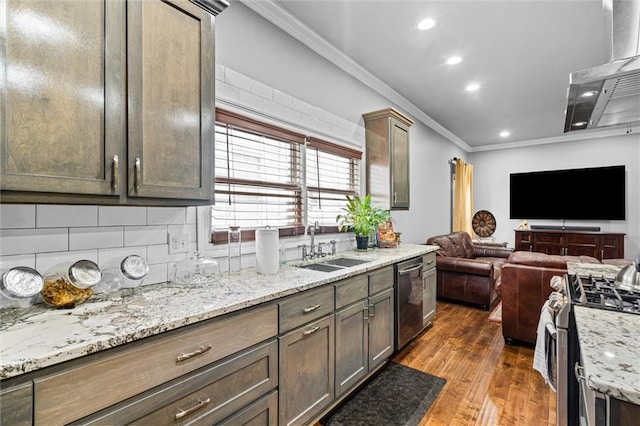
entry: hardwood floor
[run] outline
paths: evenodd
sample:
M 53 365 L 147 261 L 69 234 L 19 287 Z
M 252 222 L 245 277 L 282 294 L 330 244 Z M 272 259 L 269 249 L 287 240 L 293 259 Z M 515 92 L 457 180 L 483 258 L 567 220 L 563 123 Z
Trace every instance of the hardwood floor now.
M 534 348 L 504 345 L 500 323 L 488 320 L 489 312 L 474 308 L 439 301 L 433 326 L 426 330 L 394 357 L 393 361 L 446 379 L 447 383 L 419 425 L 555 425 L 556 405 L 555 394 L 532 367 Z

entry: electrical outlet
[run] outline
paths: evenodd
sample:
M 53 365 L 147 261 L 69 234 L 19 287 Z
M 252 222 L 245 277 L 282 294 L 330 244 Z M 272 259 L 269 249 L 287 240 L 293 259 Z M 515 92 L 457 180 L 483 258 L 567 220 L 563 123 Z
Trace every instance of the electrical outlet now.
M 169 254 L 182 253 L 187 253 L 189 248 L 190 241 L 189 240 L 189 232 L 169 232 L 168 236 L 169 250 Z

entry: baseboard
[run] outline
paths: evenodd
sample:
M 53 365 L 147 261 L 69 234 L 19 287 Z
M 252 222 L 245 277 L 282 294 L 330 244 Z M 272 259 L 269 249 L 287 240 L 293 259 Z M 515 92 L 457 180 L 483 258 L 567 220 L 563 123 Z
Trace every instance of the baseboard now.
M 556 230 L 579 231 L 583 231 L 598 232 L 602 229 L 597 226 L 564 226 L 542 225 L 531 225 L 530 228 L 536 230 Z

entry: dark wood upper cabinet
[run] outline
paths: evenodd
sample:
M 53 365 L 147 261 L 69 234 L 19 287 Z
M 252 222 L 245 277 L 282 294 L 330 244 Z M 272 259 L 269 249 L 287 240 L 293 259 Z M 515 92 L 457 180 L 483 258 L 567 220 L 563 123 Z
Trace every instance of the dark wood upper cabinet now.
M 0 147 L 2 202 L 46 202 L 84 204 L 191 205 L 210 203 L 212 198 L 215 87 L 214 20 L 212 15 L 190 0 L 76 1 L 38 1 L 8 0 L 3 3 L 7 20 L 3 53 L 7 61 L 6 86 L 0 104 L 1 142 Z
M 395 210 L 408 210 L 410 205 L 409 170 L 409 128 L 414 122 L 407 117 L 392 108 L 386 109 L 363 114 L 366 131 L 366 174 L 367 192 L 371 193 L 372 200 L 381 208 Z

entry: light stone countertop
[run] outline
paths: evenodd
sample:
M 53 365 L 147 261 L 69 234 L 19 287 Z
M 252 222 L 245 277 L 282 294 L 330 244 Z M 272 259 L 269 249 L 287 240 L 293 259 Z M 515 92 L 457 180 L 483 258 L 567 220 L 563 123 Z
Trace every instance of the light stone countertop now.
M 569 274 L 576 274 L 582 276 L 587 276 L 591 275 L 594 277 L 601 277 L 614 280 L 622 267 L 608 264 L 587 263 L 567 262 L 567 269 Z
M 635 404 L 640 404 L 640 315 L 612 311 L 581 306 L 574 306 L 575 316 L 582 359 L 588 386 L 598 392 Z M 567 265 L 569 274 L 590 275 L 614 280 L 621 267 L 605 264 L 580 263 L 568 262 Z
M 396 248 L 340 252 L 336 256 L 366 259 L 368 263 L 333 272 L 323 272 L 295 267 L 293 262 L 281 266 L 277 274 L 269 275 L 258 274 L 253 267 L 232 275 L 223 273 L 220 280 L 213 283 L 198 285 L 157 284 L 141 287 L 136 295 L 122 298 L 117 296 L 108 301 L 94 302 L 90 300 L 72 309 L 56 309 L 39 304 L 26 309 L 0 309 L 0 379 L 5 379 L 111 348 L 157 334 L 279 298 L 376 269 L 437 250 L 437 246 L 430 245 L 402 244 Z
M 640 405 L 640 315 L 610 311 L 579 306 L 575 306 L 575 314 L 583 366 L 588 386 L 596 391 L 624 401 Z

